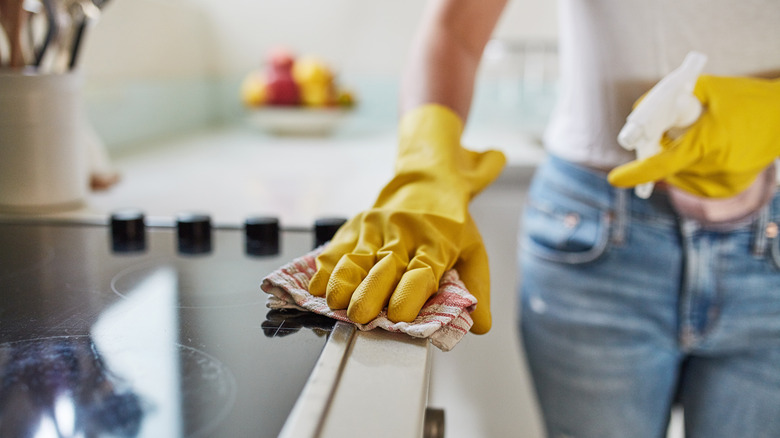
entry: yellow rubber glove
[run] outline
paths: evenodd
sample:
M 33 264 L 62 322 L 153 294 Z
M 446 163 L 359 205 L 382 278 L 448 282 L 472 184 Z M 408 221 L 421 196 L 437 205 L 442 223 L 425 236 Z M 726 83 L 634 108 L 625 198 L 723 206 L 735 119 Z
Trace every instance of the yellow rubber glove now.
M 694 92 L 703 105 L 703 114 L 683 135 L 676 138 L 665 137 L 661 142 L 661 152 L 643 160 L 636 160 L 613 169 L 608 176 L 609 183 L 619 187 L 632 187 L 645 182 L 664 180 L 669 184 L 696 195 L 709 198 L 727 198 L 740 193 L 751 185 L 759 174 L 780 155 L 780 79 L 773 80 L 735 77 L 722 77 L 703 75 L 697 81 Z
M 489 272 L 487 256 L 480 234 L 468 211 L 468 202 L 499 175 L 505 163 L 505 156 L 496 150 L 479 153 L 464 149 L 459 142 L 464 125 L 455 113 L 443 106 L 430 104 L 419 107 L 405 114 L 399 125 L 400 142 L 394 177 L 383 189 L 372 208 L 357 215 L 342 226 L 317 260 L 317 271 L 309 285 L 309 292 L 317 296 L 326 296 L 328 305 L 334 309 L 346 309 L 350 320 L 364 324 L 376 317 L 384 307 L 388 307 L 388 319 L 397 322 L 414 320 L 429 297 L 437 291 L 443 273 L 454 267 L 458 270 L 462 281 L 478 301 L 473 317 L 472 333 L 486 333 L 491 325 L 489 302 Z

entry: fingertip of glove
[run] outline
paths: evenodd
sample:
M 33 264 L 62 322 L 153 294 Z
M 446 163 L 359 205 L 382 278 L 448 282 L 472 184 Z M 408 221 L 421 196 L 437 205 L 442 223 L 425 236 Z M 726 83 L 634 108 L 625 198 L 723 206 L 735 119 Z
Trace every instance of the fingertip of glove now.
M 493 173 L 501 170 L 506 166 L 507 160 L 506 155 L 500 150 L 491 149 L 483 152 L 479 154 L 479 167 L 483 169 L 493 169 Z
M 392 307 L 389 307 L 387 315 L 389 320 L 395 323 L 402 322 L 412 323 L 415 320 L 419 313 L 420 309 L 414 310 L 399 308 L 401 306 L 396 306 Z
M 625 173 L 621 165 L 621 167 L 616 168 L 609 172 L 607 176 L 607 181 L 613 186 L 622 188 L 629 187 L 625 182 Z
M 644 172 L 648 170 L 645 162 L 637 161 L 633 161 L 617 167 L 608 173 L 607 178 L 608 183 L 617 188 L 630 188 L 651 181 L 655 180 L 647 177 Z
M 492 319 L 490 313 L 479 312 L 475 309 L 474 313 L 472 313 L 473 324 L 470 330 L 472 333 L 480 335 L 485 334 L 491 329 L 492 325 Z
M 394 322 L 411 322 L 416 319 L 428 298 L 436 292 L 438 288 L 438 281 L 432 273 L 430 268 L 418 268 L 407 271 L 403 276 L 399 282 L 390 298 L 388 305 L 388 319 Z
M 344 304 L 342 299 L 338 295 L 331 293 L 326 293 L 325 297 L 326 299 L 326 303 L 329 308 L 333 310 L 341 310 L 346 309 L 349 305 Z
M 370 308 L 372 306 L 366 306 L 364 301 L 358 301 L 350 304 L 347 310 L 347 316 L 352 321 L 361 324 L 367 324 L 378 316 L 381 310 Z
M 506 155 L 503 151 L 494 149 L 488 150 L 489 155 L 490 154 L 491 158 L 499 162 L 500 164 L 505 165 L 508 159 L 507 159 Z
M 321 270 L 317 271 L 311 279 L 308 285 L 308 291 L 311 295 L 320 297 L 325 295 L 329 276 L 329 274 Z

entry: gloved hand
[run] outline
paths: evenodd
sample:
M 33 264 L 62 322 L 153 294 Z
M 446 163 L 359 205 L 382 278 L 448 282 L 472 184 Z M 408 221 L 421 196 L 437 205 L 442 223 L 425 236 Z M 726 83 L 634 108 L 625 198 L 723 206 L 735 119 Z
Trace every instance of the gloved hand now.
M 642 183 L 664 179 L 669 184 L 696 195 L 709 198 L 727 198 L 740 193 L 751 185 L 758 175 L 780 155 L 780 80 L 701 75 L 693 92 L 703 105 L 703 114 L 684 134 L 676 138 L 665 137 L 661 142 L 661 152 L 645 159 L 633 161 L 613 169 L 608 176 L 609 183 L 619 187 L 632 187 Z
M 317 259 L 317 271 L 309 285 L 309 292 L 318 296 L 326 296 L 328 305 L 334 309 L 347 309 L 348 317 L 357 323 L 366 323 L 375 318 L 386 305 L 389 319 L 396 322 L 414 320 L 429 297 L 437 291 L 443 273 L 454 267 L 468 289 L 479 301 L 472 315 L 474 322 L 471 331 L 475 333 L 487 333 L 491 324 L 489 305 L 489 273 L 487 256 L 480 234 L 468 211 L 468 202 L 499 175 L 505 163 L 505 156 L 496 150 L 478 153 L 461 148 L 460 140 L 464 124 L 455 113 L 443 106 L 430 104 L 411 110 L 401 119 L 399 130 L 400 142 L 394 177 L 383 189 L 372 208 L 359 214 L 343 225 Z

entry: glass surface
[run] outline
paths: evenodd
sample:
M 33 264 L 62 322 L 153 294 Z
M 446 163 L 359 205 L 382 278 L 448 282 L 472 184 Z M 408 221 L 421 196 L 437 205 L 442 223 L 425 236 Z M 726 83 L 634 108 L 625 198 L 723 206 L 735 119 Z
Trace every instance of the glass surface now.
M 313 234 L 306 232 L 282 232 L 280 255 L 260 257 L 246 256 L 242 230 L 213 230 L 212 252 L 196 255 L 178 254 L 175 228 L 147 228 L 145 250 L 115 253 L 107 226 L 23 224 L 0 224 L 0 370 L 4 376 L 0 395 L 0 436 L 52 436 L 231 437 L 235 436 L 276 437 L 315 364 L 333 326 L 332 320 L 306 313 L 268 311 L 260 285 L 262 278 L 279 266 L 311 249 Z

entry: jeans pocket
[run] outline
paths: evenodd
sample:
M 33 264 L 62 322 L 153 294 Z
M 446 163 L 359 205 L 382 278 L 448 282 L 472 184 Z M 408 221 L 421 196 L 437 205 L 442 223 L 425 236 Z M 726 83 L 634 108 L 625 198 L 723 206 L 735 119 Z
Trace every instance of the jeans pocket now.
M 580 264 L 594 261 L 604 254 L 608 246 L 611 215 L 596 206 L 580 202 L 558 203 L 529 199 L 524 211 L 523 222 L 524 237 L 522 246 L 531 254 L 549 261 L 571 264 Z

